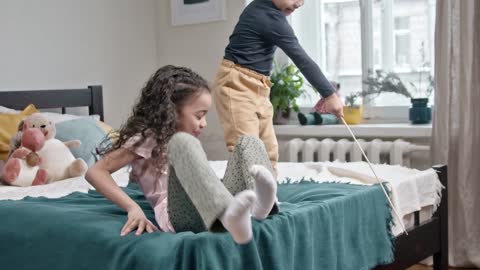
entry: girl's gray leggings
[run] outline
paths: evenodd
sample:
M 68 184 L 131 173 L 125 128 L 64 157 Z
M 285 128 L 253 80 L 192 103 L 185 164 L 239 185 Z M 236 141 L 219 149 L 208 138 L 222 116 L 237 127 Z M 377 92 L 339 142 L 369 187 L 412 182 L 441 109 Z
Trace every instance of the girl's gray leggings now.
M 254 136 L 244 136 L 239 139 L 229 159 L 223 180 L 219 179 L 208 163 L 207 157 L 198 139 L 187 133 L 179 132 L 172 137 L 168 144 L 169 175 L 168 190 L 168 210 L 170 221 L 176 232 L 188 231 L 199 232 L 210 230 L 222 230 L 221 224 L 216 222 L 230 203 L 234 195 L 246 189 L 253 189 L 254 180 L 247 170 L 253 165 L 262 165 L 273 173 L 273 169 L 262 141 Z M 271 214 L 278 212 L 278 207 L 275 203 Z

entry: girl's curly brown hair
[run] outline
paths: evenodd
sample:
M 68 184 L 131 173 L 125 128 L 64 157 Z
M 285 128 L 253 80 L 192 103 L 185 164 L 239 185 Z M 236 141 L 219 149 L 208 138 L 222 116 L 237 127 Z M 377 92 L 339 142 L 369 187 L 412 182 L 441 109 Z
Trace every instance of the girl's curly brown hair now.
M 132 137 L 139 134 L 141 138 L 133 147 L 139 146 L 145 141 L 147 137 L 153 137 L 156 141 L 156 146 L 152 151 L 152 160 L 159 165 L 165 162 L 161 154 L 165 152 L 167 143 L 176 131 L 176 118 L 177 112 L 188 102 L 205 91 L 210 92 L 210 89 L 206 80 L 189 68 L 168 65 L 160 68 L 151 77 L 141 91 L 141 94 L 134 107 L 131 115 L 126 122 L 120 129 L 113 134 L 112 143 L 102 143 L 98 151 L 100 155 L 105 155 L 119 148 L 123 145 Z

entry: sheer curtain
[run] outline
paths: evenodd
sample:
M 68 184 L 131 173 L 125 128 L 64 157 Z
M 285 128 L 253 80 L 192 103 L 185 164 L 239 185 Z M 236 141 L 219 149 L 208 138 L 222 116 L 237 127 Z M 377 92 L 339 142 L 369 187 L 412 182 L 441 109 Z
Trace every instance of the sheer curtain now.
M 480 0 L 437 0 L 435 35 L 435 74 L 436 86 L 432 149 L 433 149 L 433 160 L 437 163 L 448 163 L 449 195 L 449 260 L 451 266 L 480 267 Z

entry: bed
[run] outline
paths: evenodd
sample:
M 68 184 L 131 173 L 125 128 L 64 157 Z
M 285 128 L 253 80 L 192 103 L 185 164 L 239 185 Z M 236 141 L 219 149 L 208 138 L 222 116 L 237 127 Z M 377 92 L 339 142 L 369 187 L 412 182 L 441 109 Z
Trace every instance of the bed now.
M 403 234 L 393 237 L 390 232 L 392 216 L 379 185 L 364 186 L 338 183 L 315 183 L 306 179 L 293 183 L 279 184 L 279 196 L 282 212 L 277 216 L 271 217 L 264 222 L 254 222 L 254 241 L 248 245 L 235 245 L 226 233 L 182 233 L 174 235 L 163 233 L 122 238 L 118 237 L 118 232 L 126 217 L 123 211 L 92 190 L 83 179 L 73 179 L 56 185 L 61 191 L 51 198 L 27 196 L 20 200 L 0 200 L 0 214 L 3 218 L 0 228 L 0 269 L 7 269 L 95 269 L 99 268 L 106 269 L 255 269 L 405 269 L 432 255 L 435 270 L 448 270 L 447 166 L 434 166 L 443 187 L 441 202 L 433 217 L 422 221 L 418 212 L 414 214 L 414 225 L 408 229 L 408 235 Z M 102 86 L 90 86 L 84 89 L 74 89 L 0 92 L 0 105 L 19 110 L 32 102 L 38 108 L 60 108 L 64 114 L 69 107 L 88 107 L 88 114 L 97 115 L 103 120 Z M 136 186 L 128 183 L 127 171 L 122 171 L 115 178 L 130 196 L 135 199 L 153 220 L 153 213 Z M 50 194 L 49 186 L 38 187 L 36 194 Z M 377 207 L 374 211 L 363 212 L 362 208 Z M 334 239 L 346 239 L 343 245 Z M 332 220 L 336 215 L 342 222 Z

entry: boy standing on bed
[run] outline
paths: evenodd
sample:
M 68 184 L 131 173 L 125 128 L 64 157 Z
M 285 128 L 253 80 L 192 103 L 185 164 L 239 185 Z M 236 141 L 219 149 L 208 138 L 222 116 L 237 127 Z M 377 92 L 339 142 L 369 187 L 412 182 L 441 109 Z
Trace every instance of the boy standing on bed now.
M 273 109 L 269 98 L 270 88 L 272 84 L 269 78 L 276 48 L 280 47 L 295 64 L 310 83 L 325 99 L 325 107 L 327 111 L 343 118 L 343 107 L 339 98 L 333 94 L 334 90 L 318 66 L 306 53 L 299 43 L 292 28 L 289 24 L 286 17 L 303 5 L 304 0 L 254 0 L 243 11 L 226 47 L 224 58 L 217 73 L 214 94 L 216 107 L 220 121 L 224 129 L 224 135 L 227 148 L 231 153 L 238 138 L 244 135 L 253 135 L 259 137 L 264 143 L 275 171 L 277 170 L 276 164 L 278 160 L 278 145 L 272 121 L 273 115 Z

